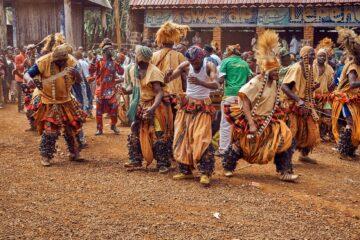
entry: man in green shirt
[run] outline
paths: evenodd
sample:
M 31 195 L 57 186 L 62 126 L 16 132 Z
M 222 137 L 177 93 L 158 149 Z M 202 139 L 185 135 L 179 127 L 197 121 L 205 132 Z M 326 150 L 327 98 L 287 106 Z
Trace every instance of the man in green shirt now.
M 231 125 L 227 121 L 225 117 L 224 110 L 224 105 L 231 104 L 236 102 L 238 93 L 241 87 L 246 84 L 248 80 L 252 75 L 252 73 L 247 62 L 243 60 L 240 56 L 240 45 L 236 45 L 228 46 L 226 52 L 227 58 L 223 60 L 220 69 L 220 76 L 221 82 L 224 82 L 224 96 L 223 100 L 221 104 L 221 115 L 220 132 L 219 149 L 218 151 L 220 155 L 224 154 L 228 147 L 230 143 L 231 135 Z

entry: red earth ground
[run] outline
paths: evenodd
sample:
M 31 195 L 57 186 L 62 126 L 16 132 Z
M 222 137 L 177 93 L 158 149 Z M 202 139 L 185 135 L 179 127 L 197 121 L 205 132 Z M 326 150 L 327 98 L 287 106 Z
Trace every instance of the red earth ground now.
M 360 161 L 341 161 L 330 145 L 320 145 L 312 154 L 318 161 L 318 165 L 306 165 L 297 161 L 297 154 L 294 159 L 295 171 L 301 176 L 297 184 L 283 183 L 276 178 L 274 164 L 262 166 L 240 162 L 235 176 L 229 179 L 222 176 L 221 161 L 217 159 L 216 170 L 211 187 L 204 188 L 195 180 L 175 181 L 171 179 L 175 171 L 165 175 L 150 171 L 127 172 L 123 165 L 127 160 L 126 138 L 129 132 L 128 128 L 121 128 L 121 133 L 118 137 L 111 133 L 107 124 L 104 136 L 95 137 L 95 120 L 88 121 L 85 126 L 89 147 L 81 153 L 87 162 L 75 163 L 67 161 L 64 139 L 59 139 L 59 150 L 50 168 L 41 167 L 38 149 L 39 137 L 36 133 L 23 131 L 28 127 L 25 115 L 17 113 L 15 105 L 7 105 L 5 109 L 0 110 L 0 238 L 5 239 L 360 239 Z M 219 218 L 214 218 L 214 213 L 219 213 Z

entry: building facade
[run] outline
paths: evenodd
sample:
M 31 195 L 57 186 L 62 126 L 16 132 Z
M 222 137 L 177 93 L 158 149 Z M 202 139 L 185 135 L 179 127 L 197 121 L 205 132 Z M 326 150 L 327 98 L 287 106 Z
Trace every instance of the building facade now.
M 75 47 L 83 45 L 84 41 L 84 8 L 104 9 L 111 9 L 111 6 L 108 0 L 0 0 L 4 3 L 0 6 L 0 12 L 5 8 L 10 8 L 12 12 L 12 24 L 7 26 L 7 34 L 6 42 L 14 46 L 18 47 L 41 41 L 43 38 L 52 33 L 60 32 L 65 35 L 68 43 Z M 5 38 L 0 41 L 0 46 L 6 46 Z M 6 28 L 0 21 L 0 29 Z
M 336 39 L 337 35 L 335 27 L 339 26 L 356 27 L 360 27 L 360 1 L 350 0 L 271 0 L 199 0 L 195 1 L 191 0 L 131 0 L 131 30 L 134 36 L 131 40 L 138 40 L 140 34 L 143 39 L 153 39 L 158 27 L 167 20 L 171 20 L 177 23 L 189 25 L 192 30 L 187 38 L 190 42 L 195 32 L 199 32 L 203 43 L 209 43 L 213 40 L 217 42 L 224 50 L 225 45 L 239 43 L 244 50 L 250 50 L 251 40 L 264 30 L 269 28 L 274 29 L 278 32 L 281 38 L 289 42 L 293 36 L 312 45 L 316 43 L 326 36 Z

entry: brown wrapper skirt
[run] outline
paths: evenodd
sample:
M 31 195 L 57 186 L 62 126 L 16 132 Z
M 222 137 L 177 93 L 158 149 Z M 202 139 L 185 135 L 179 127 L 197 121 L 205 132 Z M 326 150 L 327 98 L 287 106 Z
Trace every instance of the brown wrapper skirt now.
M 178 110 L 174 124 L 174 133 L 173 150 L 174 158 L 178 163 L 186 165 L 193 169 L 195 169 L 199 164 L 205 153 L 211 145 L 212 137 L 212 129 L 211 127 L 214 110 L 210 99 L 199 100 L 181 96 L 178 100 Z
M 287 116 L 288 125 L 292 133 L 292 134 L 296 141 L 296 148 L 299 149 L 307 148 L 311 150 L 312 149 L 320 142 L 320 137 L 319 124 L 314 120 L 312 116 L 308 115 L 300 115 L 294 112 L 290 112 Z
M 243 159 L 252 164 L 266 164 L 275 160 L 274 159 L 276 154 L 284 152 L 290 148 L 292 143 L 292 134 L 290 130 L 284 122 L 279 120 L 269 124 L 262 134 L 252 139 L 248 139 L 246 134 L 242 131 L 238 131 L 234 130 L 232 137 L 232 143 L 238 148 L 242 150 L 243 155 Z
M 166 143 L 172 140 L 173 134 L 173 115 L 170 103 L 165 102 L 163 101 L 155 111 L 154 119 L 148 120 L 142 119 L 142 115 L 146 109 L 150 108 L 154 101 L 148 101 L 150 102 L 140 103 L 137 114 L 137 119 L 140 123 L 140 127 L 139 136 L 142 155 L 147 165 L 150 165 L 154 159 L 154 144 L 160 141 Z
M 194 114 L 190 113 L 186 113 L 183 109 L 177 112 L 177 113 L 174 125 L 175 125 L 173 148 L 174 158 L 177 162 L 190 166 L 195 168 L 201 159 L 203 155 L 209 146 L 212 140 L 212 136 L 211 125 L 212 118 L 211 114 L 199 112 Z

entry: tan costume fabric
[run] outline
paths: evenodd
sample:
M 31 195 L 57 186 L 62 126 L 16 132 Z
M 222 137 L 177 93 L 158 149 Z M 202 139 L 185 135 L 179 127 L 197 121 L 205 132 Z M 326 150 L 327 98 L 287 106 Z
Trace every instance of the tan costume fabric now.
M 314 74 L 314 79 L 315 83 L 320 84 L 319 88 L 315 89 L 315 98 L 316 108 L 321 111 L 325 111 L 327 114 L 331 115 L 331 104 L 329 87 L 333 80 L 334 72 L 333 68 L 329 64 L 325 62 L 324 68 L 324 72 L 320 75 L 320 69 L 316 59 L 313 64 Z M 326 135 L 326 132 L 330 131 L 331 127 L 331 118 L 324 114 L 319 114 L 320 118 L 319 122 L 320 128 L 325 129 L 324 135 Z M 326 50 L 319 50 L 322 51 L 326 51 L 323 53 L 327 54 Z
M 270 124 L 259 137 L 257 135 L 255 139 L 249 140 L 245 134 L 238 132 L 234 131 L 232 139 L 233 143 L 238 147 L 242 149 L 243 153 L 243 159 L 252 164 L 266 164 L 274 160 L 275 154 L 283 152 L 290 148 L 292 141 L 292 135 L 290 130 L 287 126 L 283 121 L 280 120 Z
M 187 60 L 183 54 L 169 48 L 164 48 L 154 53 L 152 58 L 151 63 L 158 67 L 164 74 L 170 69 L 176 70 L 175 69 L 183 62 Z M 167 91 L 171 94 L 178 94 L 183 93 L 182 82 L 181 76 L 168 83 L 167 86 Z
M 174 126 L 174 134 L 173 151 L 175 160 L 180 163 L 187 165 L 193 168 L 195 168 L 197 164 L 200 160 L 202 156 L 209 146 L 212 140 L 212 133 L 211 128 L 212 118 L 211 114 L 202 112 L 195 113 L 188 113 L 184 110 L 179 110 L 176 115 Z
M 285 76 L 282 83 L 289 84 L 293 82 L 295 83 L 294 87 L 292 90 L 293 92 L 301 98 L 305 98 L 306 80 L 304 75 L 302 72 L 302 68 L 300 62 L 298 62 L 296 63 L 290 67 Z M 287 97 L 288 96 L 284 97 L 287 98 Z
M 139 136 L 142 154 L 147 166 L 151 164 L 154 158 L 153 147 L 155 141 L 161 140 L 166 142 L 171 141 L 173 134 L 173 116 L 170 104 L 163 101 L 158 107 L 155 111 L 154 119 L 150 120 L 146 119 L 141 119 L 140 126 L 140 132 Z M 164 77 L 162 73 L 158 68 L 151 64 L 149 64 L 146 74 L 144 78 L 140 80 L 140 102 L 138 108 L 139 114 L 143 114 L 143 112 L 150 108 L 154 102 L 156 95 L 152 87 L 152 83 L 157 82 L 164 83 Z M 131 81 L 135 81 L 135 66 L 132 66 L 129 71 Z M 160 137 L 157 133 L 162 132 Z
M 334 74 L 334 70 L 333 69 L 329 64 L 325 63 L 325 69 L 322 75 L 319 75 L 319 69 L 317 61 L 315 60 L 313 64 L 314 74 L 314 80 L 316 83 L 320 83 L 320 87 L 319 88 L 315 90 L 315 94 L 325 94 L 329 93 L 328 86 L 332 83 Z
M 171 141 L 173 134 L 173 118 L 172 111 L 170 105 L 165 104 L 161 103 L 155 111 L 155 115 L 153 121 L 146 120 L 141 122 L 140 127 L 140 135 L 139 135 L 142 154 L 147 164 L 147 166 L 151 164 L 154 158 L 153 150 L 154 142 L 158 140 L 162 140 L 166 142 Z M 149 108 L 154 102 L 142 103 L 142 108 L 145 109 Z M 160 137 L 156 135 L 156 132 L 162 132 L 162 136 Z
M 152 87 L 152 83 L 157 82 L 162 83 L 160 84 L 164 86 L 164 74 L 154 65 L 150 63 L 146 72 L 146 76 L 140 81 L 140 89 L 141 93 L 140 100 L 143 102 L 153 100 L 156 95 L 154 92 Z M 135 79 L 135 65 L 132 65 L 129 71 L 130 77 L 130 78 L 133 82 Z
M 41 74 L 42 84 L 43 88 L 41 91 L 41 99 L 44 104 L 58 104 L 67 102 L 71 100 L 71 88 L 74 82 L 73 78 L 69 73 L 64 77 L 57 78 L 55 81 L 55 96 L 52 96 L 52 89 L 53 81 L 44 81 L 44 79 L 48 78 L 53 75 L 63 71 L 66 68 L 64 67 L 60 69 L 53 61 L 53 57 L 51 53 L 50 53 L 37 60 L 37 65 Z M 76 59 L 70 55 L 68 55 L 68 59 L 66 63 L 66 67 L 76 67 Z
M 284 106 L 287 111 L 288 125 L 291 131 L 293 136 L 297 142 L 297 148 L 312 148 L 316 146 L 320 141 L 320 135 L 318 123 L 314 121 L 313 117 L 310 115 L 302 115 L 298 112 L 302 109 L 296 107 L 294 101 L 286 96 L 284 102 Z M 302 99 L 306 98 L 305 97 L 306 85 L 306 80 L 304 76 L 300 62 L 299 62 L 291 66 L 282 83 L 295 83 L 294 88 L 291 90 L 296 94 Z
M 40 73 L 38 77 L 42 83 L 42 88 L 39 92 L 41 98 L 41 102 L 37 111 L 34 115 L 36 125 L 40 134 L 42 134 L 44 130 L 48 131 L 49 127 L 48 124 L 50 123 L 60 128 L 64 123 L 71 125 L 74 134 L 81 129 L 82 124 L 85 120 L 85 114 L 82 110 L 78 102 L 74 100 L 71 94 L 71 88 L 75 81 L 72 75 L 68 74 L 63 77 L 59 77 L 49 82 L 47 78 L 48 78 L 63 71 L 67 67 L 76 67 L 76 59 L 70 55 L 67 56 L 67 61 L 65 66 L 61 68 L 58 67 L 53 60 L 53 54 L 49 53 L 38 60 L 37 65 Z M 36 94 L 36 90 L 33 95 L 35 98 Z
M 288 125 L 292 133 L 296 140 L 297 145 L 296 143 L 297 148 L 309 148 L 311 149 L 315 147 L 320 141 L 320 135 L 318 123 L 313 120 L 312 116 L 300 116 L 295 113 L 289 113 L 287 117 L 288 117 L 288 121 L 289 123 Z
M 266 85 L 266 86 L 262 95 L 260 99 L 258 107 L 256 111 L 255 112 L 256 115 L 261 116 L 266 116 L 270 114 L 275 104 L 276 96 L 276 90 L 277 82 L 273 81 L 271 86 Z M 258 94 L 262 87 L 262 83 L 263 79 L 262 75 L 258 75 L 242 87 L 239 91 L 239 97 L 241 98 L 242 95 L 245 95 L 250 101 L 253 104 Z M 240 107 L 242 107 L 241 104 L 240 102 Z
M 243 159 L 250 163 L 265 164 L 274 160 L 275 154 L 286 151 L 292 145 L 292 135 L 290 130 L 282 120 L 277 120 L 270 123 L 268 126 L 260 136 L 256 135 L 255 139 L 248 139 L 246 133 L 238 128 L 234 128 L 232 136 L 232 142 L 243 151 Z M 260 99 L 258 107 L 254 117 L 255 123 L 259 126 L 263 120 L 263 117 L 269 115 L 275 107 L 277 86 L 276 82 L 274 80 L 271 86 L 266 85 L 262 96 Z M 255 103 L 256 97 L 260 90 L 262 85 L 263 77 L 258 75 L 240 89 L 239 94 L 240 99 L 246 97 L 250 100 L 252 107 Z M 239 116 L 243 115 L 241 100 L 239 105 L 231 108 L 232 113 Z
M 338 120 L 341 115 L 342 109 L 347 99 L 359 98 L 360 94 L 360 89 L 350 89 L 350 83 L 348 78 L 348 74 L 352 71 L 355 71 L 360 78 L 360 66 L 352 62 L 350 62 L 345 65 L 339 81 L 339 87 L 335 90 L 334 95 L 335 97 L 333 103 L 333 109 L 332 128 L 334 137 L 337 142 L 339 141 L 339 131 Z M 360 104 L 357 102 L 350 102 L 346 103 L 346 104 L 350 111 L 353 120 L 352 137 L 352 144 L 357 147 L 360 143 Z
M 32 94 L 32 100 L 40 94 L 42 92 L 37 88 L 35 88 Z

